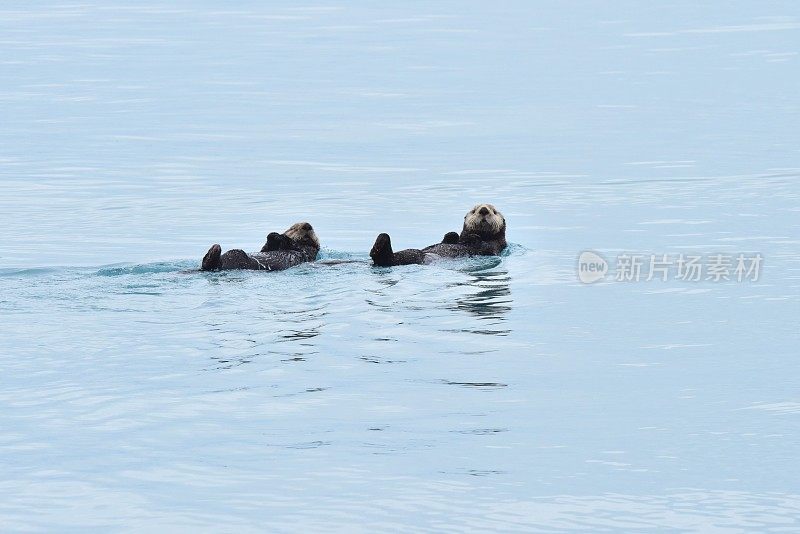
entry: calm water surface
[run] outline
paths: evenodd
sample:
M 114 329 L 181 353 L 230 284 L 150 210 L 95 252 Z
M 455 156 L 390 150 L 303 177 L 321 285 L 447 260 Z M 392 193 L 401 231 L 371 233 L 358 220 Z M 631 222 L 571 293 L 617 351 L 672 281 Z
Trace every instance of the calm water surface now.
M 642 3 L 436 2 L 373 3 L 5 2 L 0 7 L 0 519 L 3 531 L 137 530 L 212 531 L 380 530 L 501 531 L 620 530 L 793 531 L 800 519 L 800 330 L 800 73 L 800 10 L 795 2 Z M 765 262 L 758 282 L 607 282 L 583 286 L 575 276 L 577 255 L 588 248 L 605 254 L 761 253 Z M 489 201 L 506 214 L 511 245 L 504 257 L 375 270 L 366 254 L 379 231 L 391 232 L 396 248 L 429 245 L 458 227 L 471 204 Z M 310 220 L 324 244 L 323 258 L 358 260 L 335 266 L 308 265 L 280 273 L 191 273 L 211 242 L 257 251 L 267 234 L 299 220 Z

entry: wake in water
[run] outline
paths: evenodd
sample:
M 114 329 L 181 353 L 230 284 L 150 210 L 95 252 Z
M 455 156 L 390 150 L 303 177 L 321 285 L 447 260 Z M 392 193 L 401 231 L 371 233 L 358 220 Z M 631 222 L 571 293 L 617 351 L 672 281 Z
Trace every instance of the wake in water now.
M 219 275 L 225 273 L 209 273 L 201 271 L 197 260 L 181 259 L 182 260 L 163 261 L 140 264 L 117 263 L 96 267 L 77 267 L 73 266 L 16 268 L 0 268 L 0 278 L 25 278 L 58 275 L 93 276 L 106 277 L 168 273 Z M 505 257 L 523 255 L 527 250 L 521 245 L 512 243 L 497 256 L 480 256 L 460 258 L 444 258 L 430 265 L 463 272 L 475 272 L 491 269 L 500 265 Z M 405 267 L 374 267 L 366 254 L 358 254 L 327 249 L 322 249 L 319 254 L 318 260 L 291 268 L 287 272 L 306 272 L 310 269 L 318 269 L 340 265 L 350 265 L 361 266 L 378 271 L 388 271 Z

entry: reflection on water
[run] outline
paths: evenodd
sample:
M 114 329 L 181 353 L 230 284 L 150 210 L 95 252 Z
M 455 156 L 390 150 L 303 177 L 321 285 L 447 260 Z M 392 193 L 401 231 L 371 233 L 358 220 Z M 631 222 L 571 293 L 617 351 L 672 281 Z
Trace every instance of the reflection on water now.
M 506 314 L 512 309 L 513 299 L 511 298 L 510 279 L 509 272 L 502 270 L 490 270 L 486 271 L 468 272 L 468 281 L 457 284 L 469 291 L 457 301 L 453 309 L 465 311 L 480 319 L 485 320 L 489 324 L 500 324 Z
M 448 385 L 452 385 L 465 387 L 472 388 L 481 388 L 492 389 L 503 388 L 508 387 L 508 384 L 489 382 L 456 382 L 452 381 L 442 380 L 442 382 Z
M 187 275 L 206 280 L 218 295 L 204 306 L 221 311 L 208 318 L 204 329 L 218 353 L 209 357 L 219 363 L 218 369 L 228 369 L 264 358 L 268 360 L 279 357 L 281 361 L 303 361 L 320 352 L 315 340 L 322 332 L 330 313 L 328 309 L 330 303 L 320 294 L 311 293 L 299 298 L 295 292 L 298 279 L 304 273 L 292 271 L 287 273 L 230 272 L 209 274 L 196 272 Z

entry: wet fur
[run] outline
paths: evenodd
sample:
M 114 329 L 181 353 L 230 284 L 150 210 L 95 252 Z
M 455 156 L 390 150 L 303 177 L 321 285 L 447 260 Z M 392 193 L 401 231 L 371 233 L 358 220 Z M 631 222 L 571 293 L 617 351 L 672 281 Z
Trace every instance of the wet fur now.
M 221 247 L 216 244 L 211 247 L 202 261 L 201 270 L 208 271 L 245 269 L 250 270 L 284 270 L 297 265 L 315 260 L 320 248 L 320 244 L 311 224 L 304 222 L 293 225 L 282 234 L 275 232 L 270 233 L 265 244 L 259 253 L 249 254 L 240 249 L 233 249 L 221 255 Z
M 384 233 L 379 235 L 370 253 L 375 266 L 387 266 L 429 263 L 440 258 L 455 258 L 479 255 L 498 255 L 507 245 L 505 235 L 506 223 L 502 214 L 492 204 L 478 204 L 465 215 L 462 233 L 448 232 L 440 243 L 421 249 L 409 249 L 393 252 L 389 235 Z

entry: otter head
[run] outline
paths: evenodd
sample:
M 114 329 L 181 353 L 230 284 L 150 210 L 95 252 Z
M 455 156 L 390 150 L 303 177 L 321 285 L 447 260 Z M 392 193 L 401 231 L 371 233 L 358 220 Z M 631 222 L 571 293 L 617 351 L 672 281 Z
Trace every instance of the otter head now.
M 488 240 L 504 239 L 505 235 L 506 223 L 502 214 L 491 204 L 479 204 L 472 208 L 465 216 L 462 234 L 476 234 L 483 239 Z
M 314 231 L 312 225 L 306 222 L 301 222 L 291 225 L 283 234 L 292 241 L 295 247 L 309 246 L 318 251 L 320 247 L 320 242 Z

